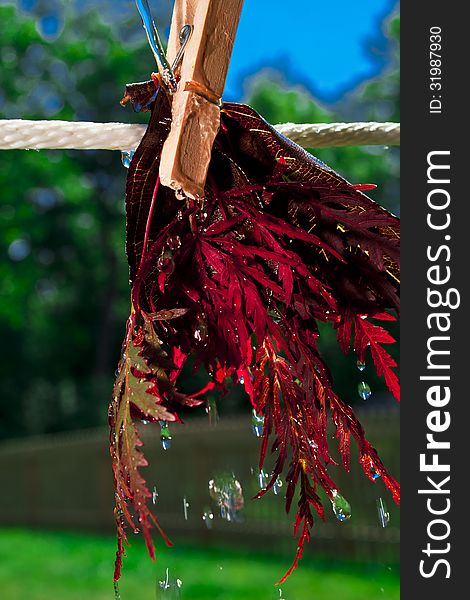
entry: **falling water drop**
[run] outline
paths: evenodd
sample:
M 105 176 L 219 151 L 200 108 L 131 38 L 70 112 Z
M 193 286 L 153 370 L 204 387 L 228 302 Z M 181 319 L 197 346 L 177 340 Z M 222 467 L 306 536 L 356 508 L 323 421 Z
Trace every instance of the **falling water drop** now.
M 332 490 L 333 497 L 332 502 L 332 508 L 334 513 L 339 521 L 343 522 L 347 520 L 351 517 L 351 508 L 349 502 L 335 490 Z
M 363 370 L 364 372 L 366 365 L 364 364 L 366 363 L 359 360 L 357 360 L 356 365 L 357 365 L 357 369 L 362 372 Z
M 229 522 L 240 521 L 239 511 L 244 507 L 244 500 L 242 487 L 239 481 L 236 479 L 234 474 L 223 473 L 215 477 L 209 481 L 209 493 L 211 498 L 215 500 L 220 510 L 221 517 Z
M 203 512 L 202 519 L 208 529 L 211 529 L 213 525 L 214 514 L 210 508 L 206 507 Z
M 157 489 L 155 485 L 152 490 L 152 503 L 155 505 L 157 503 L 159 494 Z
M 371 389 L 368 383 L 363 381 L 358 384 L 358 393 L 360 398 L 364 400 L 367 400 L 371 395 Z
M 130 166 L 133 157 L 135 153 L 134 151 L 122 151 L 121 154 L 121 158 L 123 166 L 128 169 Z
M 188 510 L 190 505 L 185 495 L 183 498 L 183 508 L 184 518 L 187 522 L 188 518 Z
M 164 579 L 157 581 L 156 596 L 157 600 L 179 600 L 181 596 L 182 581 L 178 578 L 170 577 L 169 573 L 169 569 L 167 567 Z
M 258 486 L 259 484 L 260 489 L 265 489 L 270 479 L 268 473 L 262 470 L 260 470 L 257 477 L 258 481 Z
M 263 433 L 264 419 L 263 415 L 258 414 L 253 408 L 252 415 L 252 428 L 253 432 L 256 436 L 257 437 L 261 437 Z
M 206 403 L 206 412 L 208 416 L 209 424 L 211 427 L 215 427 L 218 424 L 219 418 L 216 399 L 212 396 L 208 396 Z
M 163 449 L 168 450 L 171 446 L 172 437 L 169 428 L 167 421 L 160 421 L 159 423 L 161 428 L 160 437 Z
M 377 510 L 379 522 L 382 527 L 385 528 L 389 523 L 390 519 L 390 515 L 387 507 L 384 500 L 382 498 L 378 498 L 376 502 L 377 506 Z
M 277 495 L 279 494 L 281 489 L 283 485 L 282 479 L 279 477 L 277 477 L 277 478 L 273 485 L 272 489 L 274 494 Z

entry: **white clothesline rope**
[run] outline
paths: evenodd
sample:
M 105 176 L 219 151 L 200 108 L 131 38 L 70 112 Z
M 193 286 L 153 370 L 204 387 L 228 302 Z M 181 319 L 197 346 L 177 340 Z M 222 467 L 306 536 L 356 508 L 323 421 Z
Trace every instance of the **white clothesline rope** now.
M 17 149 L 80 149 L 132 151 L 137 147 L 146 129 L 146 125 L 115 123 L 74 122 L 52 120 L 34 121 L 18 119 L 14 120 L 0 120 L 0 150 Z M 361 145 L 400 145 L 400 124 L 391 122 L 358 122 L 356 123 L 307 124 L 297 124 L 287 123 L 274 126 L 278 131 L 303 147 L 310 148 Z

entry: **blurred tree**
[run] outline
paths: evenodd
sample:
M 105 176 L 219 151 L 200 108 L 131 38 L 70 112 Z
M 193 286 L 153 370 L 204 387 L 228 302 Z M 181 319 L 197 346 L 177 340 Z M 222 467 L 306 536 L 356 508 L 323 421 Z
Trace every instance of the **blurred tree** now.
M 124 251 L 124 218 L 123 199 L 126 172 L 116 152 L 34 152 L 16 151 L 3 156 L 0 170 L 3 259 L 0 268 L 0 330 L 4 343 L 1 349 L 2 376 L 0 380 L 2 410 L 0 436 L 7 436 L 89 426 L 106 420 L 106 408 L 128 307 L 127 269 Z M 68 20 L 61 35 L 52 43 L 41 38 L 32 19 L 17 16 L 15 8 L 0 6 L 0 31 L 2 66 L 0 74 L 0 113 L 2 118 L 89 120 L 135 120 L 139 118 L 118 106 L 125 84 L 137 78 L 146 78 L 153 66 L 144 38 L 139 46 L 123 45 L 95 12 L 82 13 Z
M 0 379 L 0 437 L 5 437 L 87 427 L 106 422 L 107 405 L 129 306 L 128 276 L 124 248 L 124 189 L 126 172 L 117 153 L 105 152 L 42 151 L 38 152 L 13 151 L 2 155 L 0 166 L 1 202 L 0 324 L 2 373 Z M 0 7 L 0 118 L 143 121 L 148 117 L 123 110 L 118 104 L 125 83 L 146 79 L 155 66 L 143 35 L 137 44 L 121 40 L 100 18 L 96 11 L 66 11 L 64 26 L 53 43 L 40 36 L 34 20 L 17 14 L 12 5 Z M 341 108 L 321 108 L 302 90 L 287 90 L 263 77 L 255 82 L 248 100 L 269 122 L 321 122 L 359 118 L 366 120 L 376 118 L 378 107 L 385 99 L 393 109 L 388 118 L 398 116 L 398 78 L 396 65 L 386 76 L 359 88 Z M 355 147 L 317 150 L 312 152 L 355 183 L 377 182 L 379 189 L 371 195 L 389 208 L 397 208 L 398 151 L 379 148 Z M 351 382 L 359 378 L 352 359 L 333 352 L 334 335 L 326 331 L 324 349 L 335 368 L 339 392 L 354 402 Z M 241 394 L 236 390 L 222 402 L 228 411 L 240 409 Z M 397 20 L 391 22 L 392 32 L 397 32 Z

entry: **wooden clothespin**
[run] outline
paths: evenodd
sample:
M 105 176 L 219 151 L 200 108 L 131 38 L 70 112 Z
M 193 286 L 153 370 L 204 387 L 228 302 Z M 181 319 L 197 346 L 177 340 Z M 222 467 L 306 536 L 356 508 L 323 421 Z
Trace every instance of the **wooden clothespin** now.
M 172 20 L 167 55 L 170 65 L 176 56 L 180 45 L 179 35 L 184 25 L 191 25 L 193 29 L 182 59 L 178 88 L 173 97 L 172 106 L 172 124 L 170 133 L 164 145 L 160 165 L 160 175 L 161 183 L 193 198 L 202 197 L 213 144 L 220 125 L 220 104 L 236 32 L 242 7 L 243 0 L 176 0 Z

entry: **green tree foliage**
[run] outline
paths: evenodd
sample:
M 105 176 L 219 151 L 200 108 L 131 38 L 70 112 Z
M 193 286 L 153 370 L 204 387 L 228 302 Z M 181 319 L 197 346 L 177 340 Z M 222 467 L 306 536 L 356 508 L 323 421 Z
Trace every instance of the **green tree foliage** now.
M 107 404 L 128 308 L 127 267 L 125 263 L 123 198 L 126 172 L 121 163 L 119 154 L 110 152 L 15 151 L 3 154 L 0 168 L 2 240 L 0 330 L 2 339 L 0 391 L 2 408 L 0 436 L 87 426 L 105 421 Z M 118 105 L 126 82 L 147 77 L 153 66 L 143 38 L 140 47 L 124 46 L 94 13 L 85 13 L 68 22 L 61 36 L 53 44 L 45 41 L 38 35 L 33 19 L 19 17 L 14 8 L 1 6 L 0 11 L 0 53 L 3 61 L 0 76 L 0 117 L 7 118 L 116 121 L 137 119 Z
M 116 152 L 10 151 L 0 157 L 0 215 L 1 231 L 0 296 L 1 374 L 0 381 L 0 438 L 92 426 L 105 422 L 107 406 L 129 306 L 128 276 L 124 248 L 124 189 L 126 172 Z M 0 10 L 0 118 L 51 119 L 145 122 L 147 117 L 121 108 L 119 103 L 125 83 L 147 79 L 154 66 L 144 35 L 138 45 L 122 42 L 95 12 L 69 13 L 61 35 L 53 42 L 45 41 L 37 32 L 33 19 L 19 16 L 13 7 L 1 5 Z M 321 122 L 358 119 L 398 120 L 398 77 L 396 68 L 388 74 L 359 88 L 342 106 L 321 108 L 302 90 L 286 90 L 264 78 L 257 80 L 248 101 L 271 122 Z M 379 189 L 370 196 L 396 212 L 397 206 L 398 151 L 379 148 L 347 148 L 311 150 L 353 183 L 378 183 Z M 350 359 L 335 356 L 331 359 L 346 367 L 346 378 L 358 379 Z M 391 36 L 397 37 L 397 20 L 391 22 Z M 227 404 L 240 405 L 236 395 Z M 384 105 L 390 111 L 383 117 Z M 350 385 L 343 375 L 343 386 Z

